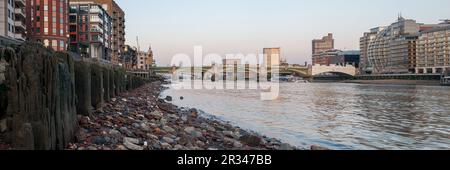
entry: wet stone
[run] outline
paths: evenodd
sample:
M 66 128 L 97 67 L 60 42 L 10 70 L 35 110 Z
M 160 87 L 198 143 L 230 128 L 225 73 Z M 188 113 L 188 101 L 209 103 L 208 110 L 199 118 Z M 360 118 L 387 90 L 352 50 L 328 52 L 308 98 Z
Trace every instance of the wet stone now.
M 106 137 L 97 136 L 93 138 L 92 143 L 99 145 L 103 145 L 110 141 L 110 138 Z
M 164 126 L 162 129 L 169 133 L 174 133 L 175 131 L 176 130 L 169 126 Z
M 174 142 L 174 140 L 172 138 L 168 137 L 163 137 L 163 141 L 169 143 L 169 144 L 173 144 Z
M 260 137 L 253 135 L 245 135 L 241 137 L 240 140 L 243 143 L 250 146 L 255 147 L 259 146 L 262 142 Z

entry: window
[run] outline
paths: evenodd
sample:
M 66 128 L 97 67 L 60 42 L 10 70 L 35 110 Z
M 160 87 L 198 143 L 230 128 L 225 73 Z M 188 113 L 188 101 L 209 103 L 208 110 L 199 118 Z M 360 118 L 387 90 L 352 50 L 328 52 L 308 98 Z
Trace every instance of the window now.
M 64 48 L 65 46 L 65 45 L 64 41 L 60 40 L 60 45 L 59 43 L 60 48 Z
M 48 11 L 48 5 L 44 5 L 44 11 Z
M 49 41 L 50 40 L 46 39 L 44 41 L 44 46 L 47 47 L 49 46 Z

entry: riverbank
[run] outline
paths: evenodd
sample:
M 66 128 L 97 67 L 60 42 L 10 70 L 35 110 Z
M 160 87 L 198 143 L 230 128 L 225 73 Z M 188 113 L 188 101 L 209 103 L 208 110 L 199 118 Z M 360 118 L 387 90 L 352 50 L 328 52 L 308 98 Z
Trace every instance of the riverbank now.
M 343 83 L 347 83 L 366 84 L 382 84 L 387 85 L 385 84 L 392 85 L 414 85 L 433 86 L 440 86 L 440 81 L 436 80 L 410 80 L 392 79 L 386 79 L 384 80 L 345 80 L 341 82 Z
M 265 137 L 253 132 L 250 132 L 221 121 L 204 117 L 195 109 L 183 109 L 159 99 L 159 95 L 163 89 L 163 81 L 155 81 L 134 90 L 120 95 L 104 105 L 102 108 L 96 111 L 90 116 L 78 116 L 80 127 L 77 133 L 75 142 L 70 144 L 68 149 L 73 150 L 293 150 L 295 148 L 276 139 Z M 312 149 L 322 149 L 324 148 L 313 146 Z

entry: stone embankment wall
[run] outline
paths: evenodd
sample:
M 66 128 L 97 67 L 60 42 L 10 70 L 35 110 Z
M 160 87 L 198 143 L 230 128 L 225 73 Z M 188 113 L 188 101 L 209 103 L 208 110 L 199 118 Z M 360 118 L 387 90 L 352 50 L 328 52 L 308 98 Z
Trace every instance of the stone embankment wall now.
M 55 52 L 38 44 L 28 43 L 16 48 L 0 47 L 0 133 L 5 134 L 7 142 L 11 143 L 14 149 L 29 149 L 48 150 L 63 149 L 71 142 L 78 127 L 77 114 L 88 115 L 95 109 L 101 108 L 103 103 L 123 92 L 136 88 L 146 83 L 146 79 L 130 74 L 118 67 L 84 59 L 75 60 L 69 54 L 61 52 Z

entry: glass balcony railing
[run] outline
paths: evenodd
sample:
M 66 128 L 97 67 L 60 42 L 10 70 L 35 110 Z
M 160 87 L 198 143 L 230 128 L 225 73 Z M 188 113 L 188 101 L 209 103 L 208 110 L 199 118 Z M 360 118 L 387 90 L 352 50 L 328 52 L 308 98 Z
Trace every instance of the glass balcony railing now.
M 103 30 L 99 28 L 92 28 L 91 27 L 90 32 L 103 33 Z

